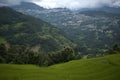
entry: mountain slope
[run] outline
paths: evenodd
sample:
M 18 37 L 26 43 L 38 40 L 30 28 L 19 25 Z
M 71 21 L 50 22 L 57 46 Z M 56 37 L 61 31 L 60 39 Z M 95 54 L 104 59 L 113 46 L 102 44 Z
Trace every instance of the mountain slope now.
M 120 54 L 114 54 L 116 55 L 111 55 L 99 58 L 90 59 L 86 59 L 73 61 L 67 63 L 61 64 L 56 65 L 45 68 L 40 67 L 40 68 L 36 66 L 30 65 L 18 65 L 4 64 L 0 64 L 0 79 L 3 80 L 119 80 L 120 78 Z
M 30 9 L 22 10 L 18 8 L 16 10 L 21 12 L 25 14 L 28 14 L 34 16 L 38 18 L 40 18 L 45 21 L 49 22 L 55 26 L 56 26 L 61 29 L 65 34 L 66 37 L 70 40 L 76 44 L 77 44 L 77 48 L 78 52 L 82 53 L 83 54 L 97 54 L 101 53 L 102 54 L 110 47 L 111 47 L 116 44 L 120 44 L 120 26 L 120 15 L 118 14 L 114 14 L 110 12 L 110 13 L 107 11 L 105 12 L 104 10 L 108 10 L 108 8 L 106 7 L 102 8 L 97 10 L 98 11 L 94 10 L 86 11 L 79 12 L 73 12 L 69 10 L 64 8 L 48 9 L 40 10 L 36 10 Z M 114 13 L 114 9 L 109 7 L 110 10 L 111 8 Z M 117 8 L 118 10 L 119 12 L 119 8 Z
M 77 10 L 76 9 L 77 12 L 90 11 L 102 11 L 110 13 L 115 13 L 119 14 L 120 12 L 120 7 L 111 7 L 103 6 L 105 7 L 95 8 L 85 8 Z
M 24 15 L 21 13 L 15 11 L 10 8 L 6 7 L 0 7 L 0 36 L 1 38 L 6 40 L 9 44 L 18 45 L 23 45 L 31 47 L 38 46 L 40 47 L 40 51 L 46 52 L 55 51 L 60 49 L 64 47 L 65 46 L 70 46 L 71 44 L 71 42 L 65 38 L 61 31 L 57 28 L 48 23 L 30 16 Z

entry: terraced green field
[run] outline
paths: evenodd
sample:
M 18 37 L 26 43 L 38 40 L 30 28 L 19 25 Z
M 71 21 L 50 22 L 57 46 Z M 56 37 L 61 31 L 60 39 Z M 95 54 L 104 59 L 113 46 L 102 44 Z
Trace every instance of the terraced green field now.
M 0 64 L 0 80 L 120 80 L 120 54 L 114 54 L 116 55 L 111 55 L 99 58 L 89 59 L 76 60 L 68 62 L 69 63 L 60 64 L 48 67 L 40 67 L 32 65 L 20 65 L 4 64 Z

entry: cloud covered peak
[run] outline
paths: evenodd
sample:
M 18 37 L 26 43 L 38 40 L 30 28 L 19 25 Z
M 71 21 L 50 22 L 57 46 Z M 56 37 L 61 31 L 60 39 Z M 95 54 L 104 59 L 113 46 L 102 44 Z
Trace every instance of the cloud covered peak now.
M 28 2 L 33 0 L 0 0 L 0 6 L 11 6 L 11 5 L 19 5 L 21 2 Z M 34 0 L 33 1 L 34 1 Z
M 0 0 L 0 5 L 17 5 L 24 1 L 25 2 L 33 2 L 45 8 L 66 8 L 73 9 L 88 8 L 96 8 L 105 6 L 112 7 L 120 7 L 120 0 Z
M 46 8 L 57 8 L 61 7 L 64 8 L 65 7 L 66 8 L 73 9 L 88 8 L 93 8 L 105 6 L 114 7 L 120 7 L 120 0 L 40 0 L 42 1 L 36 0 L 35 3 Z

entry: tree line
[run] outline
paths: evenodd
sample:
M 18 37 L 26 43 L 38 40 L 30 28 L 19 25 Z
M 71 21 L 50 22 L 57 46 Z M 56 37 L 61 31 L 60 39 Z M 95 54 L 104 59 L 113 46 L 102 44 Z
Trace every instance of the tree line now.
M 41 66 L 48 66 L 60 63 L 63 63 L 73 60 L 81 59 L 82 57 L 82 55 L 77 52 L 76 49 L 74 49 L 70 47 L 66 47 L 63 49 L 59 51 L 55 52 L 49 53 L 35 52 L 31 50 L 31 48 L 21 45 L 12 45 L 9 47 L 6 46 L 6 44 L 2 44 L 4 43 L 0 44 L 0 63 L 11 64 L 33 64 Z M 115 45 L 107 50 L 104 54 L 113 54 L 120 53 L 120 46 L 116 44 L 117 45 Z
M 74 50 L 73 49 L 69 47 L 65 47 L 65 48 L 59 51 L 46 54 L 41 52 L 34 52 L 29 48 L 25 46 L 21 45 L 23 46 L 17 45 L 12 45 L 9 47 L 8 47 L 4 44 L 0 44 L 0 63 L 15 64 L 33 64 L 41 66 L 49 66 L 54 64 L 67 62 L 71 60 L 81 59 L 79 58 L 81 58 L 80 54 L 76 54 Z

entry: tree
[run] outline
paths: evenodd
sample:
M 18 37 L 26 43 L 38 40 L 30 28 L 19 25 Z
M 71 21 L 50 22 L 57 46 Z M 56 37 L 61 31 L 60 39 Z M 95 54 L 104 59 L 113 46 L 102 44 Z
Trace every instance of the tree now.
M 107 53 L 112 54 L 120 53 L 120 46 L 117 44 L 112 47 L 113 48 L 108 49 Z
M 5 44 L 0 44 L 0 61 L 1 63 L 5 63 L 6 62 L 6 58 L 5 60 L 7 54 L 7 50 Z
M 61 63 L 67 62 L 71 60 L 74 60 L 75 58 L 75 54 L 73 49 L 68 47 L 64 48 L 63 50 L 59 51 L 56 53 L 49 54 L 49 57 L 51 61 L 50 63 L 52 64 Z

